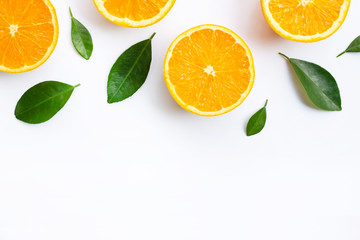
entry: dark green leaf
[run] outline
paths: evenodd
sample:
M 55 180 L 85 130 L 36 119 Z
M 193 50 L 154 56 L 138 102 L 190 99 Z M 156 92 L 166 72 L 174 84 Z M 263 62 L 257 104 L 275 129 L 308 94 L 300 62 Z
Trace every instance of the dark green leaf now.
M 283 54 L 280 53 L 280 55 L 284 56 L 290 63 L 294 70 L 298 78 L 302 84 L 306 91 L 309 98 L 318 108 L 329 111 L 342 111 L 340 92 L 336 81 L 332 75 L 326 70 L 320 66 L 313 63 L 297 59 L 289 58 Z
M 353 52 L 360 52 L 360 36 L 358 36 L 349 46 L 346 50 L 337 56 L 338 57 L 339 57 L 344 54 L 346 53 Z
M 90 59 L 93 49 L 93 45 L 92 38 L 89 32 L 85 26 L 76 19 L 73 16 L 70 8 L 69 7 L 72 22 L 71 35 L 73 44 L 75 48 L 80 55 L 87 60 Z
M 37 124 L 45 122 L 52 118 L 58 111 L 62 109 L 70 97 L 74 89 L 80 85 L 72 86 L 64 83 L 53 81 L 45 81 L 34 86 L 25 92 L 22 96 L 18 102 L 16 106 L 15 113 L 16 118 L 24 122 L 33 124 Z
M 266 100 L 265 106 L 262 108 L 251 117 L 247 125 L 247 130 L 246 128 L 247 136 L 249 136 L 255 135 L 262 131 L 265 126 L 267 115 L 266 109 L 268 102 L 268 100 Z
M 121 101 L 133 95 L 144 83 L 146 79 L 149 72 L 150 67 L 152 58 L 152 52 L 151 41 L 155 34 L 155 33 L 148 39 L 140 42 L 132 46 L 123 53 L 121 55 L 117 60 L 113 66 L 108 77 L 107 93 L 108 95 L 108 103 L 113 103 Z

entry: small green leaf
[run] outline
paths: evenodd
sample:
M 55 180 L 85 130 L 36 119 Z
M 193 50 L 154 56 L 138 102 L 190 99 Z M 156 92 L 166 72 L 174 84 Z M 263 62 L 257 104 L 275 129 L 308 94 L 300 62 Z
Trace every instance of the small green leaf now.
M 338 57 L 339 57 L 346 53 L 353 52 L 360 52 L 360 36 L 359 36 L 354 40 L 352 42 L 346 50 L 337 56 Z
M 70 13 L 72 22 L 71 33 L 72 41 L 75 48 L 80 55 L 87 60 L 89 60 L 91 56 L 93 49 L 93 43 L 92 38 L 89 32 L 85 26 L 76 19 L 73 17 L 70 7 L 69 9 Z
M 297 59 L 289 58 L 280 52 L 279 54 L 285 57 L 289 61 L 295 72 L 298 78 L 302 84 L 306 91 L 308 96 L 313 103 L 319 108 L 323 110 L 330 111 L 342 111 L 340 92 L 336 81 L 332 75 L 326 70 L 320 66 L 313 63 Z
M 123 53 L 121 55 L 117 60 L 112 67 L 108 77 L 107 93 L 108 95 L 108 103 L 113 103 L 121 101 L 128 98 L 134 94 L 144 83 L 146 79 L 149 72 L 150 67 L 152 58 L 152 52 L 151 41 L 155 34 L 155 33 L 148 39 L 140 42 L 132 46 Z
M 268 102 L 268 100 L 266 100 L 265 106 L 262 108 L 251 117 L 247 125 L 247 130 L 246 128 L 247 136 L 249 136 L 255 135 L 262 131 L 265 126 L 267 115 L 266 109 Z
M 52 118 L 57 112 L 61 110 L 66 103 L 70 97 L 74 89 L 80 85 L 72 86 L 64 83 L 53 81 L 45 81 L 34 86 L 25 92 L 20 99 L 17 104 L 15 110 L 15 114 L 16 118 L 24 122 L 33 124 L 37 124 L 45 122 Z

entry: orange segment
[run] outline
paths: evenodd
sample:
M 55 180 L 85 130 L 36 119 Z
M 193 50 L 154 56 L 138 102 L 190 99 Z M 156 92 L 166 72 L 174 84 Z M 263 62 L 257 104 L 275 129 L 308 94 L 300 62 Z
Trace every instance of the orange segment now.
M 0 71 L 11 72 L 23 72 L 32 70 L 44 63 L 49 57 L 53 51 L 56 45 L 58 37 L 58 25 L 55 10 L 52 5 L 48 0 L 18 0 L 14 1 L 0 0 Z
M 266 19 L 270 25 L 277 33 L 285 38 L 296 41 L 307 42 L 313 42 L 322 40 L 330 36 L 338 30 L 344 21 L 346 17 L 350 4 L 350 0 L 269 0 L 262 0 L 263 11 Z
M 104 17 L 110 21 L 115 23 L 121 26 L 130 27 L 143 27 L 148 26 L 154 24 L 162 19 L 170 10 L 174 4 L 176 0 L 136 0 L 138 1 L 130 0 L 93 0 L 96 6 L 99 11 Z
M 164 78 L 170 92 L 176 101 L 185 109 L 193 113 L 204 116 L 216 116 L 231 111 L 242 103 L 249 93 L 253 85 L 255 76 L 253 59 L 249 49 L 243 40 L 232 31 L 221 26 L 211 25 L 202 25 L 191 29 L 180 35 L 171 45 L 166 56 L 164 66 Z

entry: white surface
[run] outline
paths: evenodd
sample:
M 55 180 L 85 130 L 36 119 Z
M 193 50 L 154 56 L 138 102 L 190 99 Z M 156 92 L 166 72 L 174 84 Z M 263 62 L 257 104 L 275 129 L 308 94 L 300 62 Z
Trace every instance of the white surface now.
M 359 72 L 360 54 L 348 54 L 339 59 L 335 58 L 359 33 L 360 1 L 353 1 L 347 20 L 335 35 L 324 41 L 312 44 L 295 43 L 281 38 L 272 31 L 263 18 L 259 2 L 254 0 L 178 0 L 168 16 L 156 25 L 143 29 L 127 29 L 108 22 L 96 10 L 91 0 L 71 0 L 73 15 L 86 25 L 92 34 L 95 46 L 91 61 L 84 61 L 72 47 L 70 37 L 69 1 L 53 0 L 60 23 L 60 39 L 54 54 L 43 66 L 32 72 L 20 74 L 0 74 L 0 240 L 99 240 L 144 240 L 200 240 L 240 240 L 360 240 L 360 219 L 359 94 L 360 82 Z M 220 24 L 233 29 L 248 43 L 254 55 L 257 75 L 253 90 L 247 100 L 238 108 L 229 114 L 214 118 L 203 118 L 182 110 L 171 97 L 163 81 L 162 72 L 163 60 L 168 47 L 174 38 L 189 28 L 204 23 Z M 147 82 L 133 97 L 121 103 L 110 105 L 106 103 L 106 83 L 109 70 L 119 55 L 131 45 L 150 36 L 153 32 L 157 32 L 153 42 L 153 62 Z M 278 50 L 290 56 L 315 62 L 330 70 L 337 80 L 341 91 L 344 111 L 340 112 L 323 112 L 310 107 L 284 59 L 277 55 Z M 63 110 L 46 124 L 32 126 L 18 121 L 12 116 L 17 100 L 30 87 L 42 81 L 52 79 L 72 84 L 81 83 Z M 267 126 L 260 135 L 249 138 L 245 136 L 244 129 L 248 118 L 269 98 Z

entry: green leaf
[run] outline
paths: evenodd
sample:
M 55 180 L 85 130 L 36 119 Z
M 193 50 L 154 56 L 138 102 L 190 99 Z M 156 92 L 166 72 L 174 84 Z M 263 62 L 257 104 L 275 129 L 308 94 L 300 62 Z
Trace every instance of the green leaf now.
M 117 60 L 112 67 L 108 77 L 107 93 L 108 95 L 108 103 L 113 103 L 121 101 L 128 98 L 134 94 L 144 83 L 146 79 L 149 72 L 150 67 L 152 58 L 152 52 L 151 41 L 155 34 L 155 33 L 148 39 L 140 42 L 132 46 L 123 53 L 121 55 Z
M 268 100 L 266 100 L 265 106 L 262 108 L 251 117 L 247 125 L 247 130 L 246 128 L 247 136 L 249 136 L 255 135 L 262 131 L 265 126 L 267 115 L 266 109 L 268 102 Z
M 85 26 L 76 19 L 73 17 L 70 7 L 69 9 L 70 13 L 72 22 L 71 32 L 71 36 L 73 44 L 75 48 L 80 55 L 87 60 L 89 60 L 91 56 L 93 49 L 93 43 L 92 38 L 89 32 Z
M 359 36 L 354 40 L 353 41 L 346 50 L 337 56 L 338 57 L 339 57 L 346 53 L 353 52 L 360 52 L 360 36 Z
M 33 124 L 37 124 L 45 122 L 52 118 L 59 110 L 61 110 L 71 96 L 74 89 L 80 85 L 73 86 L 63 83 L 55 81 L 45 81 L 34 86 L 25 92 L 20 99 L 17 104 L 15 110 L 15 114 L 16 118 L 24 122 Z
M 313 103 L 319 108 L 323 110 L 330 111 L 342 111 L 341 102 L 341 98 L 339 89 L 336 81 L 332 75 L 326 70 L 320 66 L 313 63 L 297 59 L 289 58 L 280 52 L 279 54 L 285 57 L 289 61 L 295 72 L 298 78 L 302 84 L 306 91 L 308 96 Z

